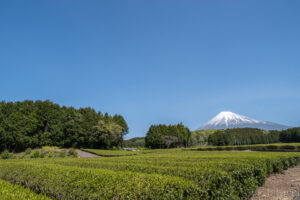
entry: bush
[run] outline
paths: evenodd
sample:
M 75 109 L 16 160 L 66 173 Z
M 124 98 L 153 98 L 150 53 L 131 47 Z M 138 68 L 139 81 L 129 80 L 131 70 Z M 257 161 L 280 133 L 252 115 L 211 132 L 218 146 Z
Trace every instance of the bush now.
M 55 199 L 201 199 L 201 195 L 202 191 L 195 185 L 193 183 L 178 177 L 172 177 L 153 174 L 147 174 L 127 172 L 114 172 L 109 170 L 99 169 L 89 169 L 74 167 L 69 167 L 57 165 L 37 164 L 24 163 L 4 163 L 0 164 L 0 178 L 4 178 L 7 180 L 24 184 L 31 189 L 36 192 L 42 193 Z
M 66 151 L 64 150 L 59 153 L 59 157 L 63 158 L 66 157 Z
M 0 158 L 5 159 L 12 159 L 16 158 L 15 154 L 11 153 L 7 150 L 5 150 L 0 154 Z
M 284 145 L 279 147 L 281 148 L 279 149 L 286 150 L 295 150 L 296 148 L 296 146 L 290 145 Z
M 267 144 L 266 149 L 271 150 L 276 150 L 280 147 L 277 145 L 268 145 Z
M 40 158 L 44 158 L 45 157 L 45 153 L 43 152 L 40 153 Z
M 27 199 L 34 200 L 50 200 L 50 199 L 44 196 L 40 195 L 37 194 L 28 189 L 24 188 L 20 186 L 14 185 L 6 181 L 0 180 L 0 195 L 1 199 L 6 200 L 23 200 Z
M 235 149 L 238 150 L 247 150 L 250 149 L 246 147 L 248 146 L 236 146 Z
M 40 156 L 40 151 L 38 150 L 34 150 L 31 154 L 31 158 L 39 158 Z
M 25 155 L 30 155 L 32 151 L 32 149 L 31 148 L 27 148 L 25 151 Z
M 58 150 L 60 148 L 56 146 L 44 146 L 42 147 L 43 151 L 49 152 L 48 151 L 54 150 Z
M 78 151 L 77 153 L 76 149 L 72 148 L 70 148 L 68 154 L 69 156 L 76 157 L 78 156 Z
M 53 150 L 49 151 L 48 156 L 50 158 L 52 158 L 54 155 L 53 151 L 51 151 Z
M 224 147 L 224 148 L 226 151 L 230 151 L 233 150 L 233 147 L 227 146 L 228 147 Z

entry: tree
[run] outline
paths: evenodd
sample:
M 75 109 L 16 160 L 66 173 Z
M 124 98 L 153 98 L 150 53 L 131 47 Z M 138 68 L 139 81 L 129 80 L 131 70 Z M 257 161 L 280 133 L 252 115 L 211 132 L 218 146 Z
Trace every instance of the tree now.
M 156 148 L 162 148 L 181 147 L 186 147 L 188 146 L 188 142 L 190 139 L 191 134 L 188 128 L 183 125 L 182 123 L 175 125 L 154 125 L 150 126 L 150 127 L 145 138 L 145 144 L 147 147 Z

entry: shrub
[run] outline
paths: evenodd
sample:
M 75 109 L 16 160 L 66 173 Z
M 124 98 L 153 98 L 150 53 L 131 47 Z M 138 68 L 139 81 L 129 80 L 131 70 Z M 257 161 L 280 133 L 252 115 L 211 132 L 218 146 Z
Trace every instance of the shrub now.
M 25 155 L 30 155 L 32 151 L 32 149 L 31 148 L 27 148 L 25 151 Z
M 51 158 L 55 155 L 54 154 L 52 150 L 50 150 L 48 154 L 48 157 Z
M 50 200 L 50 199 L 44 196 L 40 195 L 37 194 L 28 189 L 24 188 L 20 186 L 14 185 L 6 181 L 0 180 L 0 195 L 1 199 L 6 200 L 16 200 L 21 199 L 26 200 L 24 199 L 37 200 Z
M 19 159 L 23 159 L 24 158 L 24 154 L 22 153 L 20 154 L 19 155 Z
M 247 146 L 237 146 L 233 148 L 237 149 L 235 150 L 248 150 Z
M 16 158 L 15 154 L 11 153 L 7 150 L 5 150 L 0 154 L 0 158 L 5 159 L 12 159 Z
M 31 154 L 31 158 L 39 158 L 40 156 L 40 151 L 38 150 L 34 150 Z
M 78 156 L 78 151 L 77 153 L 76 149 L 72 148 L 70 148 L 68 154 L 69 156 L 76 157 Z
M 267 144 L 266 149 L 271 150 L 276 150 L 280 147 L 277 145 L 268 145 Z
M 40 158 L 44 158 L 45 157 L 45 153 L 44 152 L 40 152 Z
M 42 149 L 47 152 L 53 150 L 57 150 L 60 148 L 56 146 L 43 146 Z
M 66 157 L 66 151 L 64 150 L 59 153 L 59 157 L 63 158 Z
M 296 148 L 296 146 L 290 145 L 284 145 L 279 147 L 281 148 L 279 149 L 284 150 L 295 150 Z
M 109 170 L 99 169 L 88 169 L 75 167 L 71 167 L 41 164 L 20 163 L 0 163 L 0 177 L 6 180 L 24 184 L 34 191 L 42 193 L 55 199 L 200 199 L 203 194 L 193 183 L 181 178 L 158 175 L 152 175 L 140 173 L 124 172 L 114 172 Z

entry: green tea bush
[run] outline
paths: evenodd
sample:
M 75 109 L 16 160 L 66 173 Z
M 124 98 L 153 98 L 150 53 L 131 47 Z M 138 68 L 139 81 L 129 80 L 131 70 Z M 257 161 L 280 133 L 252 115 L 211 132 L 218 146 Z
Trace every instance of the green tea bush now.
M 197 150 L 200 151 L 225 151 L 236 150 L 240 151 L 244 150 L 259 151 L 295 151 L 295 150 L 299 151 L 300 150 L 300 146 L 299 143 L 290 144 L 282 143 L 280 144 L 270 144 L 252 145 L 246 145 L 228 146 L 215 146 L 198 148 Z
M 290 145 L 284 145 L 279 147 L 281 148 L 279 149 L 286 150 L 295 150 L 296 148 L 296 146 Z
M 266 145 L 266 149 L 269 150 L 275 150 L 279 149 L 279 146 L 277 145 Z
M 30 164 L 23 162 L 19 162 L 17 163 L 1 163 L 0 168 L 0 177 L 3 179 L 20 184 L 26 184 L 27 187 L 35 191 L 43 193 L 50 197 L 58 199 L 199 199 L 207 194 L 190 182 L 181 178 L 157 175 L 148 175 L 139 173 L 125 172 L 114 172 L 109 170 L 99 169 L 89 169 L 74 167 L 59 166 L 48 164 L 49 165 L 39 164 Z
M 42 159 L 20 160 L 8 160 L 0 162 L 0 178 L 4 179 L 16 184 L 25 185 L 35 191 L 40 192 L 54 199 L 205 199 L 249 199 L 256 189 L 263 184 L 268 176 L 272 173 L 281 173 L 287 168 L 297 166 L 300 162 L 300 154 L 296 152 L 240 152 L 236 151 L 226 152 L 215 151 L 203 152 L 186 150 L 174 149 L 172 150 L 151 150 L 151 153 L 114 157 L 85 158 L 79 159 L 68 158 L 62 159 Z
M 14 185 L 6 181 L 0 179 L 0 199 L 7 200 L 28 200 L 26 199 L 35 200 L 51 200 L 45 196 L 39 195 L 26 188 L 20 186 Z

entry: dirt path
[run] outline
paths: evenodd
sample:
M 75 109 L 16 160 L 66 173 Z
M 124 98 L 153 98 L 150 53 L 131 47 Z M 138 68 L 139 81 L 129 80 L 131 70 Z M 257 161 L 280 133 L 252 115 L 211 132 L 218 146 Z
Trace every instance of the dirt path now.
M 78 157 L 81 158 L 88 158 L 101 157 L 99 156 L 98 155 L 87 152 L 77 149 L 76 151 L 78 152 Z
M 272 175 L 268 178 L 263 186 L 258 188 L 255 195 L 250 199 L 253 200 L 300 200 L 300 166 L 286 170 L 284 174 L 276 174 Z

